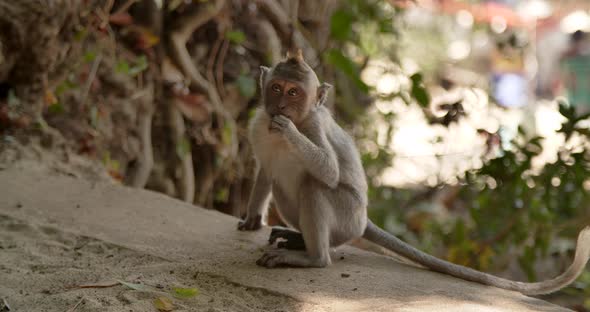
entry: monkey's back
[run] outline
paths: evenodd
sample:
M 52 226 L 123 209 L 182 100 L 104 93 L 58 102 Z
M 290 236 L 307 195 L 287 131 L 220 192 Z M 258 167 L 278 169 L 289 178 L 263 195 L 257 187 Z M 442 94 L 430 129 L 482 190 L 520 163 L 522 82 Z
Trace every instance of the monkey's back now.
M 338 160 L 340 176 L 340 182 L 353 188 L 360 196 L 365 206 L 367 205 L 367 198 L 366 196 L 368 188 L 365 173 L 358 150 L 352 137 L 342 128 L 334 120 L 327 108 L 321 107 L 322 111 L 321 114 L 325 116 L 324 119 L 329 120 L 327 130 L 330 131 L 328 138 L 332 147 L 338 156 Z

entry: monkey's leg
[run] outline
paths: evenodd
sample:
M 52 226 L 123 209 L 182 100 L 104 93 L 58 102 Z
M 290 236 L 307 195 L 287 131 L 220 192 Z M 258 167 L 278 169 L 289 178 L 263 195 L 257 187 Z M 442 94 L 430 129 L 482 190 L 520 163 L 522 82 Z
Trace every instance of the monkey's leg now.
M 238 229 L 242 231 L 252 231 L 260 229 L 262 225 L 262 217 L 268 207 L 268 203 L 270 198 L 271 184 L 266 175 L 261 169 L 258 169 L 254 186 L 252 190 L 247 210 L 247 215 L 245 220 L 240 220 L 238 224 Z
M 280 248 L 292 250 L 305 250 L 305 243 L 302 234 L 294 230 L 289 229 L 281 227 L 273 227 L 271 233 L 269 237 L 269 244 L 272 244 L 279 239 L 283 239 L 287 241 L 282 241 L 277 244 L 277 247 Z
M 323 192 L 329 191 L 324 186 L 314 181 L 311 183 L 302 183 L 298 202 L 299 216 L 299 226 L 305 243 L 306 251 L 280 250 L 271 251 L 264 254 L 257 262 L 258 265 L 268 267 L 286 266 L 305 267 L 325 267 L 331 263 L 329 252 L 330 232 L 330 215 L 333 210 L 330 203 Z

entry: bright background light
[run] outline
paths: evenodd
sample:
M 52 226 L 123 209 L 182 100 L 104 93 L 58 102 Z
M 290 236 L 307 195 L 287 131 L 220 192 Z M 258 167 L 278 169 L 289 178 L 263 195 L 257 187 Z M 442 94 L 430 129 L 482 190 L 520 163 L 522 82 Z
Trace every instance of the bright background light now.
M 566 33 L 572 33 L 578 30 L 586 31 L 590 31 L 590 15 L 586 12 L 582 10 L 578 10 L 573 12 L 565 17 L 561 22 L 560 26 L 562 31 Z

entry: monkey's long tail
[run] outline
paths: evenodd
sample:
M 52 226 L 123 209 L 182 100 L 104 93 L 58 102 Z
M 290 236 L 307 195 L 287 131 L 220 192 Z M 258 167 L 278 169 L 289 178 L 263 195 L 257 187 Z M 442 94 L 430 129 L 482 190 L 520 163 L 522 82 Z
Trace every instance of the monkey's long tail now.
M 572 263 L 565 272 L 555 278 L 540 282 L 530 283 L 514 281 L 502 278 L 459 265 L 451 263 L 435 257 L 419 250 L 378 227 L 369 220 L 363 238 L 368 240 L 435 271 L 443 273 L 466 280 L 497 287 L 504 289 L 517 291 L 527 295 L 547 294 L 558 290 L 566 286 L 575 280 L 585 268 L 586 264 L 590 257 L 590 226 L 588 226 L 581 231 L 578 237 L 576 250 L 574 259 Z

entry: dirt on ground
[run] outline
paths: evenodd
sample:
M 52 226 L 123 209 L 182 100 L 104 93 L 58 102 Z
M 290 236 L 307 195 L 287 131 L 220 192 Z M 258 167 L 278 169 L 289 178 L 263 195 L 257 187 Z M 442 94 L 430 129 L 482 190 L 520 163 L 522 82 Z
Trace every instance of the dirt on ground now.
M 119 312 L 142 311 L 156 311 L 156 300 L 169 299 L 176 311 L 285 311 L 286 307 L 294 308 L 297 304 L 295 300 L 259 289 L 246 287 L 227 280 L 223 277 L 202 272 L 194 265 L 173 262 L 94 239 L 65 232 L 55 228 L 33 224 L 6 216 L 0 215 L 0 296 L 16 311 L 108 311 Z M 178 298 L 174 288 L 186 289 L 190 298 Z M 138 291 L 129 287 L 137 286 L 146 289 Z M 119 281 L 132 283 L 128 286 L 122 285 Z M 193 297 L 192 288 L 197 290 Z

